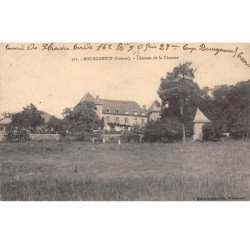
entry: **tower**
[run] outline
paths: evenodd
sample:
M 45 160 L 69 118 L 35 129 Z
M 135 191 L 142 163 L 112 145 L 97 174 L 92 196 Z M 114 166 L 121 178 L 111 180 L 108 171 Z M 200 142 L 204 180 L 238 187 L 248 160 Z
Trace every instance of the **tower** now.
M 99 98 L 99 97 L 98 95 L 94 101 L 95 105 L 97 109 L 96 112 L 99 118 L 102 119 L 103 115 L 102 116 L 103 108 L 103 104 Z
M 156 120 L 160 117 L 161 107 L 160 103 L 156 100 L 155 100 L 148 110 L 149 120 Z
M 194 125 L 194 129 L 193 140 L 202 140 L 203 135 L 202 132 L 202 127 L 205 123 L 212 122 L 197 108 L 196 114 L 194 119 L 193 121 Z

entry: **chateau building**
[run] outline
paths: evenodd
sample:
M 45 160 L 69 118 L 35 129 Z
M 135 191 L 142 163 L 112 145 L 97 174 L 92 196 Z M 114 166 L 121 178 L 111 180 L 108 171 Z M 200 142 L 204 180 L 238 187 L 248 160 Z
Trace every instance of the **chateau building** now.
M 100 99 L 98 95 L 95 99 L 90 93 L 86 93 L 80 102 L 89 101 L 94 103 L 96 107 L 96 113 L 100 119 L 104 119 L 105 129 L 108 130 L 115 129 L 116 131 L 120 131 L 128 129 L 129 131 L 131 127 L 138 125 L 143 125 L 147 123 L 149 119 L 156 120 L 160 115 L 160 108 L 161 110 L 160 103 L 156 100 L 147 111 L 146 106 L 141 107 L 137 102 L 133 101 L 112 100 L 106 99 Z

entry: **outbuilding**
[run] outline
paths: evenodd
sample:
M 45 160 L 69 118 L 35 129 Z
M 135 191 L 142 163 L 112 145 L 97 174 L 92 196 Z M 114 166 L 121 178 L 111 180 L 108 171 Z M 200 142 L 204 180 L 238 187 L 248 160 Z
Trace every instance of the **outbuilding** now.
M 193 140 L 198 141 L 196 140 L 201 141 L 203 139 L 202 126 L 206 123 L 212 122 L 202 113 L 204 112 L 202 112 L 197 108 L 196 114 L 195 117 L 193 121 L 194 125 L 194 129 Z

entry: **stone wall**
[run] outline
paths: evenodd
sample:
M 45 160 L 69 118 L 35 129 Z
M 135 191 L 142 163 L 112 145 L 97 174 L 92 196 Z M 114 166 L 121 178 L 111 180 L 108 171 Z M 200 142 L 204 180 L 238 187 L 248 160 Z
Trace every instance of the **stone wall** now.
M 58 141 L 62 139 L 61 135 L 59 134 L 30 134 L 30 136 L 31 140 L 38 141 Z
M 194 123 L 194 129 L 193 140 L 202 140 L 203 135 L 202 134 L 202 126 L 205 124 L 203 123 Z

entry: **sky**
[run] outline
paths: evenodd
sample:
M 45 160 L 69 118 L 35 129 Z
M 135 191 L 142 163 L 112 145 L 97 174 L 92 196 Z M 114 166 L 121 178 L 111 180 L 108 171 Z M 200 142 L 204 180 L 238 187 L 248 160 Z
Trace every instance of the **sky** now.
M 98 95 L 103 99 L 131 100 L 136 101 L 141 105 L 150 106 L 154 100 L 158 98 L 157 93 L 159 86 L 161 77 L 172 71 L 174 67 L 181 63 L 188 61 L 192 62 L 192 66 L 196 69 L 194 80 L 199 84 L 200 88 L 207 86 L 212 87 L 219 84 L 234 84 L 240 81 L 250 79 L 250 68 L 243 63 L 238 56 L 239 52 L 250 63 L 250 44 L 205 44 L 210 48 L 216 47 L 233 50 L 238 47 L 237 55 L 233 58 L 233 53 L 224 52 L 220 52 L 216 56 L 214 51 L 208 51 L 204 52 L 198 51 L 183 50 L 183 44 L 173 43 L 178 45 L 182 49 L 172 50 L 152 50 L 131 52 L 123 51 L 118 51 L 114 49 L 102 51 L 90 50 L 85 51 L 79 50 L 75 51 L 71 50 L 53 51 L 42 50 L 42 44 L 37 44 L 38 50 L 6 50 L 6 44 L 1 44 L 0 51 L 0 115 L 4 112 L 18 112 L 25 106 L 31 103 L 35 104 L 39 110 L 45 111 L 60 118 L 64 108 L 69 107 L 74 107 L 87 91 L 95 97 Z M 97 61 L 72 61 L 72 58 L 95 57 L 104 57 L 113 57 L 113 60 Z M 28 44 L 9 44 L 9 48 L 22 47 L 27 48 Z M 144 57 L 157 57 L 157 60 L 138 60 L 137 55 Z M 54 44 L 59 47 L 62 46 L 72 48 L 73 44 Z M 159 56 L 164 57 L 178 57 L 178 59 L 168 59 L 158 60 Z M 199 48 L 199 44 L 193 44 L 189 43 L 188 48 Z M 126 58 L 130 57 L 131 60 L 114 60 L 115 57 L 122 58 Z M 139 45 L 131 43 L 134 46 Z M 98 45 L 93 44 L 94 47 Z

